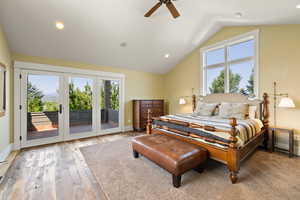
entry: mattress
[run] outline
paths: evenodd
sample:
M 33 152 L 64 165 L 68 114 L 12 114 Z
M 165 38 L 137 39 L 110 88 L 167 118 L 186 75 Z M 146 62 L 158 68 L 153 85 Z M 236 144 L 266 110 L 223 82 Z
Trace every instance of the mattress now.
M 196 124 L 202 126 L 209 126 L 224 130 L 223 132 L 217 132 L 205 130 L 201 128 L 192 128 L 188 127 L 178 124 L 171 123 L 166 121 L 154 120 L 153 123 L 154 128 L 157 126 L 161 127 L 162 126 L 184 132 L 192 133 L 199 136 L 206 138 L 220 141 L 224 143 L 223 147 L 230 143 L 230 134 L 226 131 L 230 131 L 232 127 L 230 125 L 230 120 L 228 119 L 219 118 L 215 116 L 209 116 L 211 117 L 203 116 L 196 116 L 192 114 L 177 114 L 175 115 L 169 115 L 160 117 L 163 119 L 167 119 L 174 120 Z M 237 134 L 237 146 L 242 147 L 246 143 L 252 138 L 260 132 L 263 127 L 263 122 L 259 119 L 246 119 L 244 120 L 237 120 L 237 124 L 236 128 Z M 201 139 L 206 142 L 208 141 L 204 139 Z M 194 139 L 202 140 L 198 138 Z M 221 144 L 216 144 L 219 146 Z

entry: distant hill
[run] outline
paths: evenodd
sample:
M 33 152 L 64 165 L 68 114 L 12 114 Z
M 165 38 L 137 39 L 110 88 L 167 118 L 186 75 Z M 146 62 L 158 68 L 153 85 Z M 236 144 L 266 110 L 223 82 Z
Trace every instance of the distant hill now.
M 58 98 L 57 94 L 53 93 L 55 94 L 49 94 L 45 95 L 42 99 L 42 101 L 47 102 L 58 102 Z

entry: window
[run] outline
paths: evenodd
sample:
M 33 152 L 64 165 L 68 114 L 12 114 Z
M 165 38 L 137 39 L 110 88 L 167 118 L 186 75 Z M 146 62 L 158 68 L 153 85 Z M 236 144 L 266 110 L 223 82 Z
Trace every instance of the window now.
M 255 31 L 217 44 L 206 48 L 202 49 L 203 63 L 203 93 L 204 95 L 216 93 L 238 93 L 246 95 L 250 97 L 254 97 L 258 95 L 258 75 L 257 50 L 256 50 L 258 39 L 258 31 Z

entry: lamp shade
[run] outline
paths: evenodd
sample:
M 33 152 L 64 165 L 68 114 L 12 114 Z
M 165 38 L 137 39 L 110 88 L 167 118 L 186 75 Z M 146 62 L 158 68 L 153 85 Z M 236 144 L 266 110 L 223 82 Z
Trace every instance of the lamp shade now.
M 295 108 L 295 105 L 292 99 L 288 97 L 283 97 L 280 101 L 279 105 L 278 106 L 278 107 L 285 108 Z
M 179 101 L 180 106 L 181 105 L 186 104 L 186 100 L 184 98 L 180 98 Z

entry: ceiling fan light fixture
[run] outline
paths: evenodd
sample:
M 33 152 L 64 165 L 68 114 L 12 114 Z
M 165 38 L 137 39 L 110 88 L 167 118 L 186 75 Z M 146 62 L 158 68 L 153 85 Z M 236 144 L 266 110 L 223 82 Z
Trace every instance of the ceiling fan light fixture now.
M 169 58 L 170 56 L 170 54 L 165 54 L 164 56 L 165 58 Z

